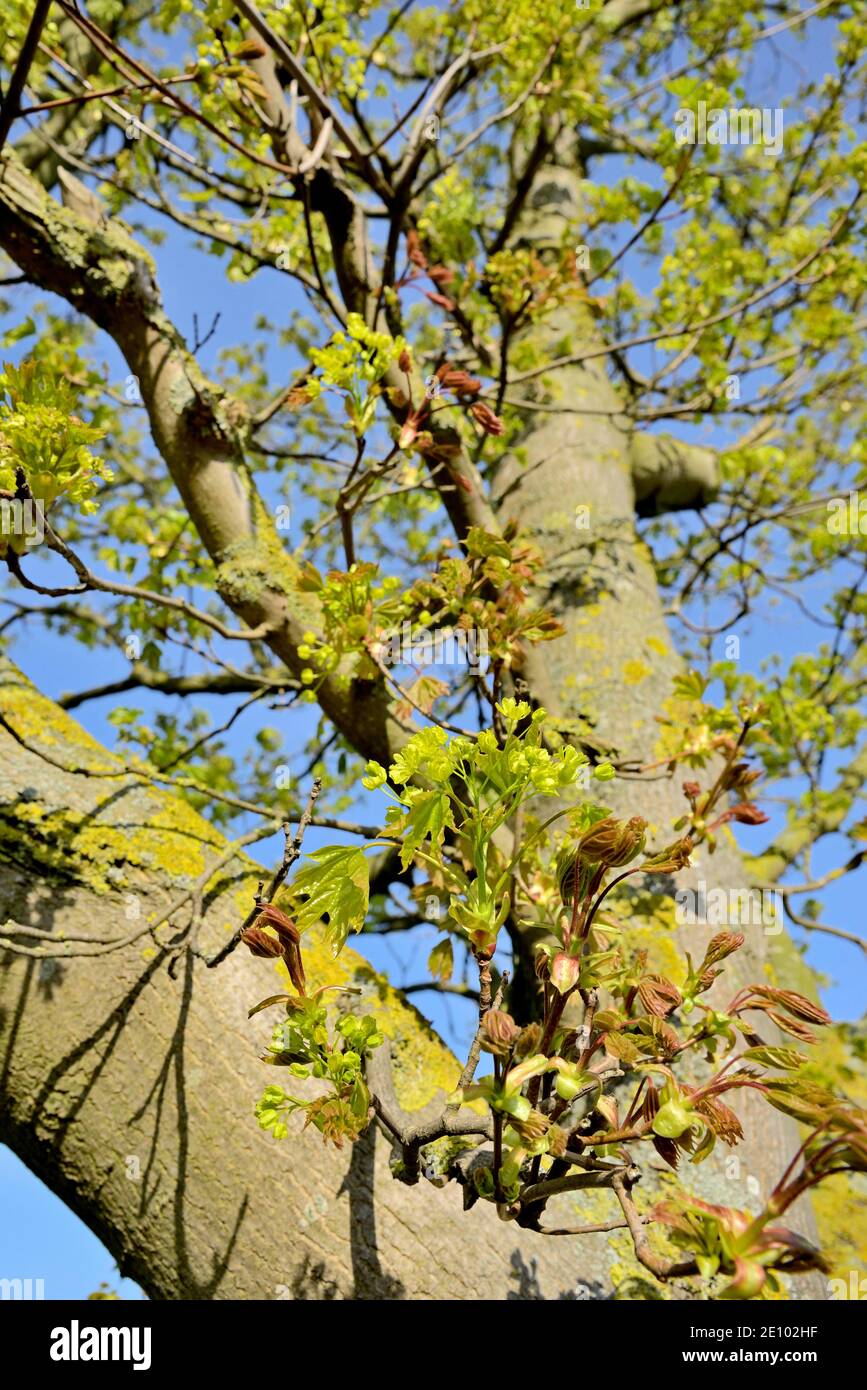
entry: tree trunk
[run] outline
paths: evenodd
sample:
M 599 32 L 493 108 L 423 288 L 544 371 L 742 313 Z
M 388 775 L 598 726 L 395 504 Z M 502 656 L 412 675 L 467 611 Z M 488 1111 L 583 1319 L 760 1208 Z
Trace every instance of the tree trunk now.
M 170 953 L 156 950 L 144 936 L 121 951 L 55 962 L 0 952 L 0 1138 L 90 1226 L 117 1260 L 122 1274 L 138 1281 L 152 1299 L 269 1298 L 451 1299 L 569 1297 L 581 1266 L 574 1242 L 548 1241 L 500 1221 L 486 1202 L 464 1214 L 458 1188 L 405 1187 L 388 1172 L 388 1145 L 371 1131 L 357 1146 L 338 1152 L 296 1121 L 289 1139 L 279 1143 L 259 1130 L 251 1110 L 263 1087 L 275 1075 L 256 1058 L 271 1029 L 267 1012 L 248 1023 L 247 1008 L 280 987 L 270 965 L 238 949 L 214 970 L 187 955 L 172 978 Z M 1 730 L 0 795 L 4 867 L 0 887 L 2 919 L 57 934 L 129 934 L 136 925 L 159 917 L 225 848 L 223 837 L 178 799 L 118 773 L 118 762 L 7 663 L 0 668 L 0 712 L 29 749 Z M 368 988 L 383 1026 L 396 1041 L 395 1086 L 402 1107 L 413 1112 L 456 1085 L 461 1066 L 416 1011 L 400 999 L 348 948 L 337 961 L 315 941 L 304 952 L 314 983 L 356 981 Z M 239 854 L 208 892 L 201 946 L 215 951 L 249 911 L 260 870 Z
M 648 762 L 658 755 L 659 716 L 672 698 L 672 681 L 684 668 L 669 633 L 650 553 L 635 531 L 639 499 L 657 498 L 660 510 L 673 510 L 708 498 L 711 451 L 632 431 L 608 372 L 592 313 L 568 304 L 525 336 L 542 348 L 542 362 L 564 355 L 600 354 L 580 364 L 558 369 L 544 385 L 535 387 L 537 403 L 552 409 L 535 411 L 514 455 L 496 470 L 493 500 L 501 525 L 514 517 L 544 555 L 544 572 L 536 597 L 562 621 L 567 635 L 533 652 L 530 689 L 553 714 L 581 724 L 590 738 L 622 761 Z M 713 857 L 702 847 L 693 856 L 693 868 L 672 879 L 647 876 L 630 880 L 634 911 L 630 924 L 633 942 L 649 950 L 651 963 L 664 972 L 684 949 L 699 961 L 708 940 L 724 926 L 744 931 L 746 941 L 706 999 L 719 1008 L 747 983 L 779 983 L 816 992 L 782 925 L 745 924 L 734 915 L 728 924 L 678 926 L 675 919 L 674 886 L 746 890 L 750 884 L 733 837 L 724 830 Z M 755 1207 L 759 1192 L 765 1200 L 800 1143 L 797 1125 L 748 1091 L 731 1103 L 742 1117 L 746 1138 L 734 1154 L 719 1144 L 713 1157 L 684 1177 L 685 1186 L 722 1205 Z M 561 247 L 565 232 L 581 226 L 580 169 L 571 137 L 558 142 L 559 153 L 538 172 L 517 237 L 538 248 Z M 663 766 L 654 777 L 597 784 L 596 796 L 621 816 L 641 814 L 649 821 L 649 844 L 658 848 L 674 839 L 673 822 L 688 809 L 681 787 L 685 777 L 712 782 L 716 767 L 699 774 L 679 769 L 670 777 Z M 793 1225 L 815 1240 L 815 1225 L 809 1199 L 794 1207 Z M 825 1280 L 815 1275 L 797 1282 L 795 1297 L 826 1297 Z M 760 1021 L 769 1042 L 786 1041 Z
M 127 1273 L 156 1298 L 342 1297 L 381 1298 L 573 1297 L 577 1279 L 594 1295 L 639 1272 L 623 1232 L 576 1240 L 544 1239 L 499 1222 L 487 1203 L 463 1214 L 457 1189 L 405 1188 L 390 1178 L 383 1141 L 369 1137 L 349 1153 L 336 1153 L 307 1131 L 279 1145 L 256 1129 L 251 1108 L 269 1074 L 256 1059 L 252 1038 L 267 1036 L 267 1022 L 247 1023 L 246 1008 L 273 989 L 268 967 L 237 951 L 215 971 L 185 957 L 173 979 L 168 952 L 143 952 L 144 938 L 122 951 L 50 965 L 5 954 L 0 984 L 0 1136 L 97 1231 Z M 707 451 L 668 450 L 630 435 L 600 357 L 563 371 L 535 399 L 555 408 L 530 415 L 524 464 L 508 460 L 496 470 L 493 502 L 501 521 L 516 515 L 541 547 L 547 563 L 543 597 L 563 618 L 568 636 L 528 655 L 524 673 L 533 695 L 559 717 L 578 719 L 622 757 L 650 757 L 659 713 L 680 663 L 670 642 L 650 558 L 635 534 L 636 502 L 681 505 L 706 494 Z M 291 560 L 270 563 L 272 532 L 238 465 L 240 450 L 231 413 L 203 382 L 164 316 L 147 262 L 127 235 L 78 226 L 10 159 L 0 172 L 1 242 L 33 280 L 67 298 L 118 340 L 140 382 L 155 438 L 213 559 L 227 603 L 249 624 L 272 624 L 267 642 L 290 669 L 297 669 L 296 635 L 312 625 L 295 590 Z M 2 734 L 3 911 L 20 924 L 64 932 L 125 927 L 125 909 L 158 917 L 225 847 L 220 835 L 176 799 L 118 774 L 116 762 L 9 666 L 3 672 L 0 703 L 11 726 L 51 762 Z M 460 1068 L 418 1015 L 385 987 L 377 1005 L 398 1046 L 397 1089 L 405 1108 L 420 1108 L 456 1083 Z M 765 1195 L 796 1146 L 795 1127 L 774 1111 L 745 1109 L 748 1136 L 736 1181 L 716 1159 L 687 1175 L 725 1205 L 752 1205 L 751 1176 Z M 537 174 L 524 235 L 541 249 L 581 222 L 574 149 Z M 363 752 L 385 760 L 399 731 L 383 694 L 335 689 L 322 700 L 326 711 Z M 215 949 L 248 911 L 258 871 L 241 857 L 205 903 L 202 943 Z M 606 785 L 604 798 L 618 810 L 647 815 L 659 844 L 682 805 L 678 778 Z M 634 935 L 664 963 L 674 955 L 673 884 L 668 891 L 635 897 Z M 717 1001 L 744 979 L 763 980 L 787 947 L 755 930 L 716 990 Z M 582 341 L 598 350 L 591 311 L 568 306 L 545 321 L 545 350 L 551 360 Z M 746 886 L 735 848 L 725 843 L 692 876 L 734 887 Z M 312 949 L 310 973 L 320 981 L 373 975 L 350 951 L 336 965 L 323 949 Z M 572 1222 L 617 1216 L 612 1194 L 570 1199 Z M 694 954 L 713 929 L 692 928 L 686 934 Z M 487 505 L 455 488 L 449 506 Z M 575 507 L 589 506 L 589 531 L 575 528 Z M 820 1294 L 817 1285 L 800 1279 L 792 1292 Z

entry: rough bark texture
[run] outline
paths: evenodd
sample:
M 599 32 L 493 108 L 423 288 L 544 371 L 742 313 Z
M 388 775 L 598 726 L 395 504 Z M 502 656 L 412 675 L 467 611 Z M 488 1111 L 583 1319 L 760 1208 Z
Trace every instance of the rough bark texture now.
M 546 671 L 534 691 L 554 714 L 582 723 L 591 737 L 621 760 L 652 760 L 659 733 L 657 718 L 671 698 L 673 678 L 684 668 L 668 630 L 650 553 L 636 534 L 635 517 L 654 497 L 667 498 L 663 508 L 706 502 L 714 487 L 713 452 L 631 432 L 601 354 L 581 364 L 559 369 L 535 388 L 538 402 L 552 405 L 552 411 L 534 413 L 520 445 L 523 454 L 498 467 L 493 492 L 500 524 L 514 517 L 541 550 L 546 564 L 538 598 L 564 623 L 567 636 L 542 648 Z M 699 848 L 692 868 L 673 879 L 646 878 L 634 892 L 633 934 L 663 970 L 673 961 L 675 945 L 698 959 L 719 925 L 675 926 L 673 897 L 676 887 L 747 889 L 750 882 L 733 839 L 724 833 L 714 856 Z M 711 1160 L 689 1173 L 685 1183 L 723 1205 L 750 1206 L 756 1197 L 752 1177 L 765 1198 L 799 1143 L 796 1125 L 747 1092 L 733 1104 L 743 1120 L 747 1138 L 737 1151 L 739 1167 L 720 1146 Z M 537 174 L 525 213 L 526 235 L 535 244 L 561 246 L 565 229 L 581 226 L 580 171 L 570 139 Z M 746 932 L 745 947 L 726 963 L 726 972 L 708 999 L 720 1006 L 743 984 L 771 982 L 803 985 L 805 972 L 785 933 L 766 934 L 763 924 L 745 925 L 733 917 L 729 927 Z M 661 846 L 673 838 L 672 823 L 687 807 L 680 787 L 687 773 L 661 770 L 654 778 L 606 783 L 598 795 L 620 815 L 642 814 L 649 822 L 649 843 Z M 571 304 L 550 315 L 534 335 L 551 361 L 565 350 L 577 356 L 602 348 L 590 309 L 580 312 Z M 813 1213 L 806 1201 L 795 1213 L 805 1234 L 814 1235 Z M 801 1295 L 823 1296 L 823 1280 L 814 1278 L 799 1285 Z
M 215 970 L 187 960 L 171 979 L 168 954 L 145 948 L 148 937 L 126 949 L 98 957 L 53 963 L 0 954 L 0 1136 L 105 1242 L 124 1274 L 139 1281 L 152 1298 L 458 1299 L 569 1296 L 579 1271 L 574 1242 L 546 1241 L 501 1222 L 485 1203 L 464 1214 L 457 1188 L 405 1187 L 389 1175 L 387 1145 L 371 1133 L 351 1151 L 337 1152 L 298 1124 L 282 1144 L 258 1130 L 251 1106 L 273 1074 L 257 1060 L 257 1047 L 270 1035 L 269 1014 L 247 1021 L 249 1005 L 280 987 L 271 966 L 239 949 Z M 221 836 L 178 800 L 129 780 L 62 772 L 3 733 L 0 774 L 3 871 L 0 881 L 1 918 L 62 933 L 131 930 L 125 915 L 135 895 L 143 918 L 159 915 L 225 846 Z M 396 1045 L 395 1088 L 403 1108 L 415 1112 L 456 1083 L 461 1067 L 413 1009 L 403 1002 L 349 949 L 336 962 L 316 943 L 307 947 L 308 973 L 318 982 L 360 981 Z M 82 730 L 7 665 L 0 676 L 0 711 L 27 743 L 67 766 L 111 773 L 118 765 Z M 257 868 L 240 857 L 209 892 L 203 944 L 213 951 L 244 917 L 256 885 Z
M 172 980 L 165 955 L 146 959 L 137 948 L 67 964 L 48 977 L 35 961 L 5 960 L 2 977 L 0 1135 L 89 1222 L 129 1272 L 155 1297 L 352 1297 L 569 1297 L 578 1277 L 593 1293 L 638 1272 L 621 1232 L 588 1240 L 544 1240 L 500 1224 L 487 1206 L 463 1215 L 457 1191 L 401 1187 L 388 1176 L 381 1140 L 337 1156 L 307 1133 L 280 1147 L 257 1132 L 249 1110 L 264 1081 L 245 1016 L 249 1003 L 268 992 L 267 968 L 236 953 L 216 972 L 185 965 Z M 501 521 L 517 515 L 542 548 L 546 563 L 543 598 L 562 616 L 568 636 L 529 657 L 524 673 L 535 697 L 561 718 L 583 719 L 594 736 L 624 757 L 648 758 L 679 661 L 666 628 L 650 557 L 635 535 L 635 513 L 707 499 L 714 485 L 707 450 L 667 452 L 626 430 L 619 400 L 598 357 L 538 389 L 538 402 L 586 408 L 587 414 L 540 412 L 529 417 L 526 464 L 504 462 L 494 479 L 493 506 Z M 121 228 L 94 227 L 58 205 L 12 155 L 0 162 L 0 242 L 31 279 L 67 299 L 115 338 L 140 382 L 155 441 L 217 569 L 221 594 L 246 624 L 270 624 L 268 642 L 278 660 L 297 672 L 299 633 L 317 623 L 294 589 L 294 570 L 258 500 L 243 464 L 244 411 L 205 381 L 162 309 L 150 259 Z M 69 931 L 122 921 L 125 893 L 140 894 L 145 912 L 158 914 L 220 848 L 220 836 L 171 797 L 127 783 L 60 772 L 4 735 L 1 774 L 4 834 L 3 911 L 21 923 Z M 405 1106 L 422 1106 L 457 1079 L 458 1067 L 412 1011 L 385 990 L 380 1004 L 400 1045 Z M 742 1182 L 731 1181 L 718 1161 L 700 1169 L 703 1190 L 729 1205 L 749 1205 L 748 1174 L 766 1192 L 795 1146 L 793 1125 L 764 1107 L 740 1155 Z M 86 759 L 104 770 L 112 761 L 75 724 L 6 671 L 2 704 L 15 727 L 71 767 Z M 364 754 L 386 762 L 403 735 L 382 689 L 328 682 L 321 698 L 326 712 Z M 558 246 L 563 225 L 580 226 L 579 186 L 572 148 L 538 174 L 522 235 Z M 606 799 L 619 810 L 644 813 L 662 842 L 681 806 L 678 778 L 606 787 Z M 663 962 L 672 951 L 672 884 L 636 902 L 636 934 Z M 215 945 L 250 906 L 250 870 L 239 872 L 209 899 L 206 934 Z M 726 980 L 766 978 L 786 949 L 756 928 Z M 543 329 L 552 360 L 564 339 L 597 347 L 592 317 L 572 307 L 553 316 Z M 493 517 L 471 464 L 456 465 L 472 486 L 450 493 L 453 524 Z M 692 876 L 745 887 L 736 851 L 726 844 Z M 579 1220 L 615 1215 L 611 1195 L 573 1201 Z M 588 532 L 574 527 L 578 505 L 590 506 Z M 320 981 L 336 968 L 321 951 L 315 963 Z M 713 931 L 705 927 L 690 933 L 693 952 Z M 126 1157 L 139 1158 L 141 1177 L 126 1177 Z M 339 971 L 363 968 L 349 952 Z M 820 1294 L 819 1286 L 800 1280 L 797 1291 Z
M 216 568 L 218 592 L 249 629 L 267 628 L 267 642 L 278 659 L 297 675 L 306 663 L 296 653 L 304 631 L 317 625 L 317 604 L 297 589 L 298 566 L 284 546 L 246 468 L 243 449 L 249 424 L 244 404 L 206 379 L 177 329 L 165 313 L 151 256 L 119 223 L 94 224 L 52 198 L 9 149 L 0 156 L 0 244 L 31 281 L 59 295 L 113 337 L 138 381 L 155 444 Z M 326 714 L 369 756 L 387 761 L 402 732 L 387 700 L 367 682 L 342 683 L 327 678 L 317 693 Z

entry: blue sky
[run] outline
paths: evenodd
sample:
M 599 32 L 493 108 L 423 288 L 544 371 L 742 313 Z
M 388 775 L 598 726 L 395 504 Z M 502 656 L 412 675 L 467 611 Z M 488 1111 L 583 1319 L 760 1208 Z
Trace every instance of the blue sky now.
M 0 1145 L 0 1278 L 43 1279 L 45 1299 L 80 1299 L 107 1283 L 125 1299 L 143 1298 L 140 1288 L 128 1280 L 120 1280 L 112 1258 L 94 1235 L 8 1148 Z
M 119 1281 L 110 1256 L 87 1228 L 6 1149 L 0 1147 L 0 1277 L 43 1278 L 48 1298 L 83 1297 L 106 1280 L 125 1297 L 141 1296 L 129 1281 Z M 260 313 L 276 316 L 275 284 L 285 313 L 302 307 L 284 278 L 262 273 L 246 286 L 227 283 L 221 261 L 197 252 L 178 229 L 169 230 L 173 254 L 156 252 L 167 309 L 183 332 L 191 335 L 193 314 L 206 326 L 218 309 L 222 317 L 217 333 L 201 355 L 204 368 L 212 371 L 222 347 L 256 337 L 255 320 Z M 18 642 L 12 655 L 36 684 L 50 695 L 124 676 L 127 667 L 120 653 L 89 652 L 61 638 L 42 639 Z M 836 1017 L 854 1019 L 863 1014 L 865 970 L 853 946 L 817 934 L 808 942 L 808 959 L 829 981 L 823 998 Z M 783 606 L 764 611 L 760 621 L 739 628 L 742 665 L 756 671 L 770 649 L 787 659 L 812 646 L 815 640 L 794 608 Z M 365 936 L 355 943 L 375 966 L 388 970 L 397 984 L 421 977 L 423 960 L 439 933 L 433 925 L 410 942 L 399 937 L 377 940 Z M 242 716 L 225 740 L 230 753 L 243 754 L 258 726 L 279 724 L 289 747 L 301 747 L 315 727 L 316 712 L 305 708 L 279 715 L 254 709 Z M 779 45 L 779 54 L 765 66 L 754 102 L 776 97 L 781 69 L 824 64 L 828 54 L 828 26 L 818 29 L 808 51 L 788 40 Z M 462 1046 L 471 1024 L 471 1005 L 426 994 L 418 1000 L 452 1044 Z M 855 931 L 860 924 L 860 881 L 849 876 L 824 894 L 826 920 Z M 116 699 L 89 702 L 76 715 L 94 735 L 112 746 L 116 732 L 106 719 Z M 120 387 L 127 373 L 113 346 L 101 339 L 96 356 L 109 362 L 109 380 Z M 294 363 L 277 347 L 268 355 L 275 382 L 285 381 Z M 830 841 L 816 855 L 817 874 L 839 862 L 840 844 Z M 149 712 L 167 705 L 147 692 L 135 692 L 123 701 Z M 199 702 L 211 710 L 215 724 L 222 722 L 232 707 L 215 697 Z M 754 851 L 774 829 L 772 825 L 744 836 L 744 844 Z M 310 832 L 306 848 L 338 839 L 332 832 Z M 278 845 L 269 841 L 257 856 L 267 863 L 277 856 Z M 26 290 L 20 297 L 22 318 L 30 301 L 45 297 Z M 720 636 L 717 656 L 722 658 L 724 639 Z M 616 164 L 606 176 L 618 177 Z

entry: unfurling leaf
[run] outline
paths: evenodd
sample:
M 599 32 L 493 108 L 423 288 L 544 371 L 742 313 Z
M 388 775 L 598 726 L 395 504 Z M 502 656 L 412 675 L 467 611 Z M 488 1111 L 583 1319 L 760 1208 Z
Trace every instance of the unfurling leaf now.
M 446 983 L 451 979 L 453 971 L 453 950 L 451 938 L 446 936 L 435 945 L 429 956 L 427 964 L 430 974 L 436 979 Z
M 292 894 L 296 904 L 296 921 L 302 931 L 328 916 L 328 936 L 335 954 L 341 950 L 351 930 L 360 931 L 366 916 L 369 897 L 369 865 L 363 851 L 355 847 L 332 846 L 313 851 L 306 866 L 296 875 L 292 885 Z

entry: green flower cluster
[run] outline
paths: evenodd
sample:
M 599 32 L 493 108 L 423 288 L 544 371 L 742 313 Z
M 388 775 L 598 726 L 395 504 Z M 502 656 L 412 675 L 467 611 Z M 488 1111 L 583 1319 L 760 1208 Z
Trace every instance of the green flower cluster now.
M 355 1139 L 365 1128 L 369 1119 L 370 1096 L 363 1076 L 363 1059 L 384 1041 L 372 1016 L 344 1015 L 336 1024 L 333 1037 L 328 1036 L 327 1010 L 313 999 L 287 1000 L 287 1021 L 275 1025 L 270 1046 L 264 1060 L 273 1065 L 288 1067 L 295 1077 L 328 1082 L 327 1092 L 310 1100 L 293 1097 L 281 1086 L 272 1084 L 265 1088 L 255 1110 L 259 1126 L 280 1140 L 288 1136 L 286 1117 L 298 1110 L 306 1112 L 307 1124 L 312 1124 L 329 1140 L 342 1148 L 343 1138 Z
M 73 392 L 62 378 L 34 361 L 28 361 L 17 367 L 7 362 L 0 376 L 0 488 L 11 493 L 16 490 L 18 469 L 23 471 L 31 494 L 47 509 L 62 494 L 79 505 L 84 512 L 94 512 L 97 506 L 93 498 L 98 479 L 110 479 L 112 474 L 103 461 L 93 454 L 90 447 L 105 434 L 105 429 L 87 425 L 75 414 L 76 402 Z
M 368 327 L 358 313 L 349 313 L 345 331 L 336 332 L 324 349 L 311 349 L 310 357 L 321 373 L 321 382 L 346 394 L 347 410 L 352 428 L 359 437 L 363 436 L 373 422 L 377 400 L 382 391 L 379 384 L 390 366 L 408 349 L 403 337 L 394 338 Z M 320 387 L 317 379 L 311 379 L 305 389 L 318 393 Z

